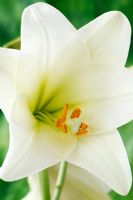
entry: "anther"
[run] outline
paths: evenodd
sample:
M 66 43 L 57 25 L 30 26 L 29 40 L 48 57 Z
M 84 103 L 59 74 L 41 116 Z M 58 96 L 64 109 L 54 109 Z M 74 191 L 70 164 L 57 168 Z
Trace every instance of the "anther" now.
M 72 113 L 70 117 L 70 119 L 77 118 L 79 118 L 81 114 L 81 110 L 78 108 L 76 109 L 72 112 Z
M 66 124 L 67 116 L 68 108 L 68 104 L 65 104 L 63 108 L 62 112 L 58 119 L 56 121 L 55 126 L 60 129 L 61 129 L 62 132 L 67 133 L 70 128 L 71 127 L 67 127 L 67 122 Z M 87 132 L 88 125 L 82 122 L 79 124 L 79 128 L 77 127 L 78 128 L 77 132 L 73 133 L 76 135 L 83 135 L 87 133 L 88 131 Z M 81 113 L 81 110 L 78 108 L 76 108 L 71 114 L 69 119 L 67 120 L 72 120 L 73 122 L 73 126 L 77 126 L 76 125 L 75 123 L 77 122 L 74 122 L 75 119 L 80 117 Z M 71 129 L 70 132 L 72 131 Z
M 63 108 L 63 110 L 60 116 L 57 120 L 56 123 L 56 127 L 61 129 L 64 133 L 67 133 L 67 127 L 65 123 L 68 109 L 68 104 L 65 104 Z

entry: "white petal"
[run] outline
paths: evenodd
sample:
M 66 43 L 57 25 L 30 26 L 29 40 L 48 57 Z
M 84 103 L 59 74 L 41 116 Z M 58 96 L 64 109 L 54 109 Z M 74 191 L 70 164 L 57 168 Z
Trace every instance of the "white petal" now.
M 0 87 L 0 107 L 4 113 L 7 119 L 9 120 L 9 118 L 12 102 L 15 97 L 15 93 L 16 83 L 15 84 L 16 73 L 19 56 L 19 51 L 17 50 L 2 48 L 0 48 L 0 82 L 1 80 Z
M 38 102 L 41 97 L 42 90 L 44 87 L 45 82 L 46 78 L 46 74 L 43 73 L 43 71 L 42 67 L 38 67 L 41 66 L 41 60 L 36 60 L 36 58 L 34 56 L 28 55 L 21 51 L 20 56 L 19 64 L 17 72 L 16 82 L 17 86 L 17 91 L 20 93 L 26 93 L 34 109 L 34 108 Z
M 127 123 L 133 119 L 133 73 L 131 73 L 131 70 L 125 68 L 125 69 L 121 70 L 117 75 L 117 70 L 116 72 L 116 76 L 112 75 L 112 82 L 108 78 L 108 82 L 103 81 L 101 89 L 100 86 L 100 82 L 97 81 L 99 89 L 92 94 L 92 99 L 91 96 L 89 101 L 88 99 L 88 104 L 81 106 L 82 110 L 83 120 L 87 121 L 91 128 L 91 132 L 94 133 L 99 133 L 103 132 L 110 131 L 123 125 Z
M 53 165 L 57 163 L 65 157 L 74 148 L 76 140 L 73 136 L 66 135 L 61 133 L 52 127 L 45 123 L 39 123 L 33 116 L 26 102 L 25 96 L 21 95 L 17 97 L 17 98 L 13 106 L 12 111 L 12 121 L 10 125 L 10 143 L 8 152 L 3 164 L 0 170 L 0 177 L 4 180 L 10 181 L 22 178 L 38 172 Z
M 38 97 L 36 96 L 41 95 L 35 92 L 40 90 L 40 81 L 43 88 L 44 88 L 45 82 L 47 78 L 47 70 L 50 66 L 50 64 L 55 56 L 72 37 L 75 33 L 75 28 L 71 24 L 58 10 L 51 6 L 45 3 L 36 3 L 26 8 L 22 15 L 21 36 L 22 43 L 21 50 L 21 54 L 18 71 L 17 77 L 18 85 L 18 90 L 21 91 L 27 92 L 29 96 L 33 96 Z
M 81 137 L 77 146 L 67 159 L 67 161 L 71 163 L 79 166 L 87 170 L 102 180 L 110 187 L 114 190 L 122 195 L 126 195 L 128 193 L 131 186 L 131 173 L 128 160 L 127 157 L 124 146 L 122 142 L 118 132 L 117 131 L 113 131 L 109 134 L 102 134 L 94 136 L 89 136 Z
M 69 200 L 80 199 L 89 200 L 87 199 L 96 200 L 110 200 L 109 196 L 107 194 L 101 186 L 101 184 L 98 179 L 97 179 L 86 171 L 74 166 L 69 164 L 68 167 L 67 174 L 65 180 L 65 184 L 64 184 L 60 199 L 63 200 Z M 37 175 L 35 175 L 30 177 L 29 178 L 30 191 L 28 194 L 23 200 L 34 200 L 38 199 L 41 200 L 40 189 L 39 176 Z M 55 186 L 58 170 L 57 166 L 55 166 L 49 169 L 50 181 L 50 188 L 52 192 L 53 193 Z
M 44 105 L 50 110 L 54 108 L 55 110 L 63 107 L 65 103 L 78 103 L 80 98 L 80 102 L 81 102 L 82 94 L 79 92 L 83 92 L 82 88 L 87 86 L 87 79 L 83 79 L 85 74 L 89 74 L 89 70 L 90 68 L 89 64 L 91 65 L 89 61 L 89 52 L 86 46 L 78 36 L 75 36 L 62 50 L 57 56 L 52 66 L 48 72 L 45 83 L 44 88 L 42 92 L 42 98 L 40 107 Z M 80 82 L 78 81 L 81 80 Z M 83 98 L 84 100 L 84 95 Z
M 80 199 L 89 200 L 87 199 L 96 200 L 111 200 L 108 195 L 104 192 L 102 190 L 96 181 L 95 183 L 94 181 L 94 188 L 90 187 L 84 182 L 83 182 L 80 180 L 75 176 L 74 178 L 68 175 L 66 179 L 66 181 L 64 185 L 63 191 L 61 196 L 63 200 L 65 200 L 70 199 L 68 200 Z M 89 178 L 86 176 L 84 176 L 83 172 L 82 174 L 85 179 Z M 88 179 L 88 181 L 92 181 L 92 179 Z M 80 171 L 79 172 L 80 174 Z
M 68 200 L 80 199 L 89 200 L 87 199 L 96 200 L 108 200 L 110 199 L 107 193 L 103 187 L 103 183 L 101 182 L 96 178 L 85 170 L 70 164 L 68 164 L 67 174 L 65 179 L 65 183 L 63 187 L 63 192 L 62 190 L 61 199 L 64 200 L 70 199 Z M 54 167 L 50 168 L 49 172 L 50 176 L 50 183 L 52 187 L 52 192 L 53 192 L 56 180 L 57 174 L 57 169 L 58 169 L 55 165 Z
M 131 28 L 128 20 L 125 15 L 120 12 L 116 11 L 113 11 L 105 13 L 94 20 L 80 29 L 79 28 L 79 33 L 80 35 L 85 41 L 91 53 L 91 58 L 94 60 L 104 60 L 108 61 L 112 63 L 117 63 L 119 67 L 120 65 L 124 66 L 127 58 L 130 42 L 131 32 Z
M 72 25 L 65 17 L 62 13 L 55 8 L 48 4 L 44 3 L 40 2 L 42 3 L 36 3 L 26 8 L 23 13 L 22 18 L 22 24 L 21 33 L 22 41 L 22 45 L 21 49 L 26 52 L 40 57 L 46 61 L 51 62 L 51 60 L 67 41 L 72 37 L 73 33 L 75 33 L 75 29 Z
M 37 173 L 36 175 L 34 175 L 28 178 L 28 182 L 30 187 L 30 192 L 23 198 L 21 199 L 24 200 L 42 200 L 41 193 L 42 195 L 41 191 L 39 177 Z
M 110 190 L 110 188 L 102 181 L 96 177 L 92 175 L 92 174 L 85 170 L 69 163 L 68 164 L 67 176 L 73 178 L 73 179 L 75 178 L 77 179 L 79 183 L 86 185 L 88 187 L 93 189 L 93 190 L 97 189 L 95 190 L 100 190 L 105 193 L 108 193 Z M 54 168 L 56 167 L 51 167 Z
M 92 127 L 94 133 L 110 131 L 117 128 L 133 119 L 133 73 L 131 73 L 131 70 L 124 68 L 119 68 L 114 64 L 106 62 L 91 62 L 87 57 L 88 53 L 80 41 L 72 43 L 71 49 L 66 49 L 59 61 L 55 62 L 55 68 L 53 67 L 49 74 L 47 82 L 43 94 L 43 103 L 49 111 L 57 110 L 62 108 L 66 102 L 71 107 L 77 107 L 81 108 L 84 120 Z M 68 55 L 71 50 L 71 57 Z

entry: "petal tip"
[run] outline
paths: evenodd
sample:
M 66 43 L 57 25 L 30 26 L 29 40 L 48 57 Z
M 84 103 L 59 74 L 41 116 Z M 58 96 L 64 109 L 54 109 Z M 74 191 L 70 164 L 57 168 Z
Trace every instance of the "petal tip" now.
M 115 191 L 118 193 L 123 196 L 129 195 L 128 194 L 130 191 L 132 184 L 132 178 L 131 171 L 130 171 L 128 176 L 125 181 L 123 179 L 123 183 L 121 183 L 119 190 Z
M 128 181 L 127 187 L 123 188 L 123 192 L 122 195 L 125 196 L 129 193 L 132 185 L 132 176 L 131 176 Z
M 127 27 L 130 32 L 131 32 L 131 26 L 129 21 L 125 14 L 120 11 L 111 11 L 113 12 L 113 16 L 114 16 L 116 20 L 118 20 L 123 24 L 125 24 L 127 30 Z
M 129 21 L 125 14 L 120 11 L 115 10 L 113 11 L 106 12 L 106 13 L 102 15 L 106 15 L 105 16 L 110 18 L 111 19 L 117 20 L 122 22 L 122 25 L 124 23 L 129 26 L 130 30 L 131 28 L 131 26 Z
M 35 10 L 33 9 L 41 9 L 42 7 L 45 8 L 45 12 L 49 11 L 50 9 L 50 12 L 52 8 L 53 10 L 57 9 L 55 8 L 51 5 L 47 3 L 43 2 L 38 2 L 34 3 L 28 6 L 24 9 L 23 13 L 26 13 L 24 12 L 31 9 Z

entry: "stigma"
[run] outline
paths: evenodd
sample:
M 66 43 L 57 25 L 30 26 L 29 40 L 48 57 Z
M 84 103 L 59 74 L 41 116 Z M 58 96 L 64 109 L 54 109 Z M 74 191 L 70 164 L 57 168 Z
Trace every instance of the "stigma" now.
M 57 119 L 55 123 L 56 128 L 60 129 L 63 133 L 67 133 L 69 132 L 73 134 L 78 136 L 87 134 L 88 130 L 88 126 L 89 127 L 85 122 L 84 124 L 81 120 L 81 110 L 78 108 L 74 109 L 70 115 L 69 117 L 68 114 L 68 104 L 65 104 L 60 115 Z

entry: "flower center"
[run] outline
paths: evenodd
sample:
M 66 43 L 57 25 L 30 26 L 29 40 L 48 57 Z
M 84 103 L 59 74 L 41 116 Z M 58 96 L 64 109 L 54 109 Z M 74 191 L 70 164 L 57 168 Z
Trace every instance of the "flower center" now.
M 81 114 L 81 110 L 78 108 L 74 109 L 71 114 L 69 118 L 67 119 L 68 108 L 68 104 L 65 104 L 63 108 L 62 112 L 58 119 L 56 121 L 55 126 L 60 129 L 63 133 L 68 133 L 68 131 L 72 133 L 72 134 L 79 135 L 83 135 L 87 133 L 88 131 L 88 125 L 82 122 L 81 121 L 81 117 L 80 119 Z

